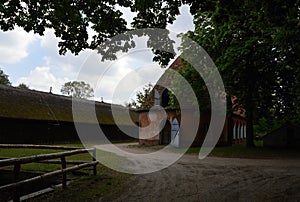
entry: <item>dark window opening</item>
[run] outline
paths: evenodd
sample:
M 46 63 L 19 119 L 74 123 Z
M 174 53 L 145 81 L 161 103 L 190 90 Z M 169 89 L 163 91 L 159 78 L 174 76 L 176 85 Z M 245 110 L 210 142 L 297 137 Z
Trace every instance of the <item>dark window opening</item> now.
M 161 105 L 163 107 L 167 107 L 169 103 L 170 98 L 169 95 L 169 90 L 167 89 L 165 89 L 162 94 Z

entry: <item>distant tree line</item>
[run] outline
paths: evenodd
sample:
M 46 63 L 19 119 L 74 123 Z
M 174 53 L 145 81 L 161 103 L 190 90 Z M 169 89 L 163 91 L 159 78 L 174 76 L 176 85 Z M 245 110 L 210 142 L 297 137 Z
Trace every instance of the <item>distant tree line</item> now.
M 77 98 L 84 98 L 86 99 L 94 96 L 94 91 L 92 87 L 87 83 L 86 83 L 83 81 L 74 81 L 70 82 L 67 82 L 62 86 L 61 91 L 62 94 Z
M 86 99 L 94 96 L 94 91 L 92 87 L 88 84 L 83 81 L 73 81 L 71 82 L 67 82 L 62 86 L 61 91 L 62 94 L 67 95 L 73 97 L 80 98 L 84 98 Z M 12 85 L 9 79 L 9 76 L 6 74 L 4 72 L 1 68 L 0 71 L 0 84 L 10 86 Z M 24 89 L 29 89 L 29 86 L 23 83 L 21 83 L 16 87 Z
M 1 68 L 0 70 L 0 84 L 4 85 L 11 86 L 11 83 L 9 79 L 9 76 L 6 74 L 4 72 Z M 25 89 L 29 89 L 29 86 L 25 85 L 27 84 L 21 83 L 17 86 L 17 87 Z

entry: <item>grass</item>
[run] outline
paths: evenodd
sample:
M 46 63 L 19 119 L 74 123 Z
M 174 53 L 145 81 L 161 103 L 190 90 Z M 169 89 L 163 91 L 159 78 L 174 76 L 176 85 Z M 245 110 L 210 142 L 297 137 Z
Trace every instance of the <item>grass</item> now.
M 53 193 L 45 195 L 29 200 L 31 202 L 46 201 L 44 202 L 61 201 L 73 201 L 111 201 L 116 194 L 122 192 L 127 186 L 130 181 L 130 175 L 128 174 L 120 173 L 112 170 L 100 164 L 96 167 L 98 172 L 97 176 L 84 176 L 79 178 L 75 180 L 70 184 L 68 185 L 67 189 L 63 190 L 63 192 L 61 188 L 56 188 Z
M 272 148 L 268 148 L 262 147 L 262 141 L 255 141 L 255 146 L 257 147 L 251 148 L 247 148 L 245 142 L 231 146 L 232 147 L 215 147 L 210 154 L 210 156 L 225 157 L 246 158 L 300 158 L 300 152 L 299 150 L 295 150 Z M 199 147 L 195 148 L 192 148 L 188 149 L 187 153 L 199 153 L 200 149 Z
M 32 156 L 35 155 L 53 153 L 66 151 L 64 150 L 42 149 L 33 149 L 25 148 L 27 149 L 15 148 L 17 149 L 11 148 L 1 148 L 0 151 L 0 157 L 4 157 L 8 158 Z M 38 171 L 47 172 L 57 170 L 61 168 L 61 164 L 52 164 L 34 163 L 30 163 L 28 164 L 22 164 L 21 167 L 22 171 Z M 108 161 L 114 165 L 117 165 L 121 160 L 122 162 L 123 157 L 120 157 L 111 153 L 99 150 L 96 150 L 96 155 L 98 160 L 104 161 L 106 162 Z M 66 157 L 66 160 L 92 160 L 92 156 L 88 153 L 84 153 L 82 154 L 78 154 L 71 156 Z M 64 144 L 64 146 L 84 147 L 80 144 Z M 8 167 L 4 167 L 0 168 L 1 169 L 12 169 L 12 166 L 6 166 Z
M 260 141 L 255 141 L 255 146 L 257 147 L 251 148 L 247 148 L 246 146 L 246 142 L 245 142 L 231 146 L 225 146 L 215 147 L 208 156 L 226 157 L 239 158 L 300 158 L 300 150 L 279 149 L 271 148 L 265 148 L 262 146 L 264 142 Z M 140 145 L 129 145 L 129 148 L 146 149 L 155 151 L 163 148 L 165 146 L 161 145 L 150 146 Z M 188 154 L 198 154 L 200 150 L 200 147 L 191 147 L 193 148 L 189 148 L 186 152 Z M 176 152 L 180 151 L 181 153 L 183 149 L 174 148 L 170 148 L 171 151 Z
M 108 168 L 101 164 L 97 164 L 97 175 L 95 176 L 92 175 L 91 169 L 85 169 L 80 171 L 83 175 L 79 178 L 72 180 L 72 182 L 63 192 L 61 188 L 56 188 L 53 193 L 30 200 L 31 201 L 98 201 L 101 197 L 101 199 L 106 201 L 116 195 L 114 194 L 121 191 L 124 189 L 125 185 L 128 180 L 130 175 L 116 172 Z M 42 154 L 57 152 L 60 152 L 64 150 L 39 149 L 24 149 L 0 148 L 0 157 L 21 157 Z M 55 164 L 29 163 L 21 165 L 21 170 L 27 172 L 37 171 L 48 172 L 56 170 L 61 169 L 61 164 Z M 97 159 L 103 160 L 108 161 L 114 165 L 118 165 L 123 159 L 123 158 L 108 152 L 97 150 Z M 83 154 L 78 154 L 73 156 L 67 157 L 67 160 L 90 160 L 93 158 L 87 153 Z M 8 166 L 0 168 L 0 169 L 12 171 L 14 166 Z M 64 146 L 70 146 L 83 147 L 79 144 L 64 144 Z
M 11 158 L 18 157 L 23 157 L 36 155 L 41 154 L 45 154 L 59 152 L 63 151 L 61 150 L 41 149 L 27 149 L 15 148 L 17 149 L 11 148 L 1 148 L 0 151 L 0 156 L 3 157 Z M 21 166 L 21 170 L 24 171 L 40 171 L 47 172 L 59 169 L 62 167 L 60 165 L 52 164 L 46 164 L 34 163 L 30 163 L 28 164 L 22 164 Z M 6 167 L 1 167 L 0 169 L 7 169 L 12 170 L 13 168 L 13 166 L 8 166 Z

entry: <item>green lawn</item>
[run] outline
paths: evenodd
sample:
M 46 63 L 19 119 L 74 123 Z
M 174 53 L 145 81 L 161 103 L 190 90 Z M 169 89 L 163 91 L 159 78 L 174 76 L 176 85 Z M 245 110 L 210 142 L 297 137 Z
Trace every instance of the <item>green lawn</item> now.
M 66 151 L 64 150 L 40 149 L 31 149 L 15 148 L 17 149 L 11 148 L 0 148 L 0 157 L 12 158 L 15 157 L 23 157 L 36 155 L 41 154 L 45 154 Z M 31 163 L 27 164 L 22 164 L 20 168 L 24 171 L 40 171 L 47 172 L 56 170 L 61 168 L 61 164 L 54 164 L 34 163 Z M 111 163 L 116 164 L 121 161 L 122 161 L 123 158 L 108 152 L 98 150 L 96 151 L 97 159 L 98 159 L 106 161 L 110 161 Z M 66 157 L 66 160 L 92 160 L 91 154 L 87 153 L 83 153 L 85 154 L 78 154 L 71 156 Z M 66 144 L 63 146 L 70 146 L 83 147 L 82 145 L 78 144 Z M 11 165 L 6 167 L 0 167 L 0 169 L 13 169 Z
M 300 158 L 300 150 L 275 149 L 269 148 L 264 148 L 262 145 L 262 141 L 255 141 L 256 148 L 247 148 L 246 146 L 246 142 L 245 142 L 231 146 L 225 146 L 215 147 L 209 155 L 210 156 L 226 157 L 247 158 Z M 144 149 L 151 150 L 155 151 L 163 148 L 165 146 L 161 145 L 150 146 L 140 145 L 130 145 L 129 148 Z M 198 154 L 200 150 L 200 147 L 193 147 L 188 149 L 186 153 L 189 154 Z M 176 148 L 170 148 L 171 151 L 176 152 L 180 151 L 181 153 L 184 149 Z
M 16 158 L 21 157 L 32 156 L 42 154 L 46 154 L 67 151 L 65 150 L 44 149 L 19 148 L 0 148 L 0 157 L 5 158 Z M 53 164 L 33 163 L 30 163 L 26 164 L 22 164 L 21 166 L 21 170 L 24 171 L 37 171 L 48 172 L 60 169 L 61 165 L 57 164 Z M 79 154 L 71 157 L 67 157 L 67 159 L 73 158 L 74 159 L 79 159 L 84 158 L 81 160 L 85 160 L 90 155 L 88 154 Z M 1 167 L 0 169 L 13 169 L 13 166 L 8 166 L 6 167 Z M 66 145 L 69 146 L 77 146 L 79 145 L 75 145 L 71 144 L 73 145 Z M 56 159 L 52 159 L 50 160 L 54 160 Z
M 108 200 L 117 192 L 121 191 L 125 183 L 129 177 L 127 174 L 119 173 L 108 168 L 101 164 L 97 164 L 97 176 L 92 175 L 91 169 L 83 169 L 79 171 L 83 174 L 80 178 L 74 180 L 64 191 L 60 188 L 56 188 L 54 192 L 37 198 L 38 199 L 31 199 L 31 201 L 92 201 L 101 198 L 104 200 Z M 42 154 L 57 152 L 60 152 L 64 150 L 40 149 L 24 149 L 0 148 L 0 157 L 21 157 Z M 26 172 L 31 171 L 39 171 L 48 172 L 56 170 L 61 169 L 61 164 L 56 164 L 30 163 L 21 165 L 21 170 Z M 97 159 L 101 159 L 112 163 L 116 165 L 123 160 L 123 157 L 120 157 L 108 152 L 97 150 Z M 93 158 L 87 153 L 83 154 L 78 154 L 73 156 L 67 157 L 67 160 L 90 160 Z M 1 167 L 0 170 L 13 170 L 13 166 L 8 166 L 6 167 Z M 82 145 L 76 144 L 64 144 L 64 146 L 75 146 L 80 147 Z
M 300 158 L 300 150 L 279 149 L 273 148 L 266 148 L 262 147 L 262 141 L 255 141 L 255 143 L 256 147 L 252 148 L 247 148 L 246 146 L 246 142 L 245 142 L 231 146 L 226 147 L 215 147 L 210 154 L 210 156 L 226 157 L 247 158 Z M 187 153 L 199 153 L 200 147 L 195 147 L 197 148 L 192 148 L 188 149 Z
M 117 172 L 110 169 L 100 164 L 97 167 L 97 176 L 90 175 L 88 176 L 83 176 L 73 181 L 68 185 L 67 189 L 63 190 L 61 188 L 57 188 L 51 193 L 29 200 L 31 202 L 38 202 L 43 201 L 47 202 L 58 201 L 70 202 L 77 201 L 112 201 L 114 196 L 116 196 L 116 193 L 120 193 L 123 191 L 130 181 L 130 176 L 132 175 Z

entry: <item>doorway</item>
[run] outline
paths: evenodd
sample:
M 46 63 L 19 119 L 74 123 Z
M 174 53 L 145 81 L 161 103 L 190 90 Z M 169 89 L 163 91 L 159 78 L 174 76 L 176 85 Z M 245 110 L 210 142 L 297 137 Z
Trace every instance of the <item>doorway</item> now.
M 161 132 L 160 133 L 160 143 L 161 145 L 165 145 L 170 144 L 171 140 L 171 125 L 169 121 L 167 120 L 165 123 L 165 124 Z

